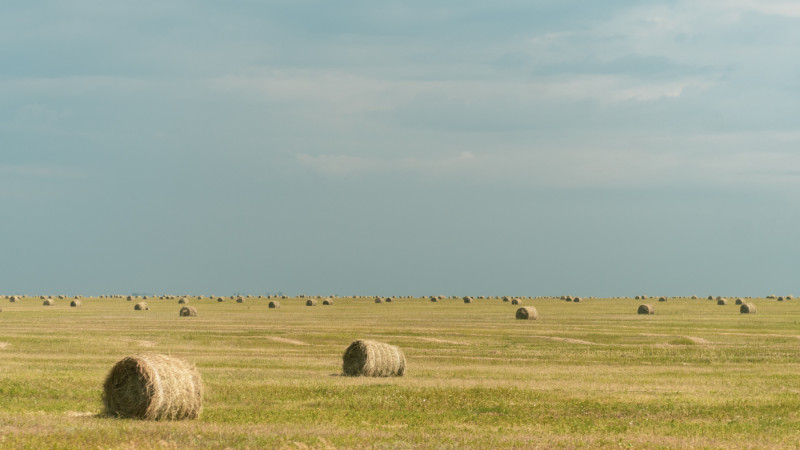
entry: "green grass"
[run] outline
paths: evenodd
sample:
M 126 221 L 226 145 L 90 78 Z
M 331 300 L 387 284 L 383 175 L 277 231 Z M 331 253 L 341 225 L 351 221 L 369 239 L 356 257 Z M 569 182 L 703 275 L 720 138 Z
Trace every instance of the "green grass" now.
M 399 299 L 392 303 L 375 304 L 371 299 L 337 299 L 334 306 L 306 307 L 303 299 L 281 300 L 281 309 L 267 309 L 268 299 L 249 299 L 243 303 L 190 300 L 199 317 L 179 317 L 177 300 L 149 299 L 150 311 L 133 311 L 133 303 L 120 299 L 84 299 L 81 308 L 70 308 L 68 299 L 45 308 L 37 298 L 2 304 L 0 315 L 0 448 L 319 448 L 342 447 L 411 448 L 567 447 L 700 448 L 795 448 L 800 446 L 800 301 L 754 300 L 759 314 L 742 316 L 737 305 L 718 306 L 715 301 L 678 299 L 655 303 L 656 315 L 636 315 L 640 301 L 629 299 L 586 299 L 579 304 L 550 299 L 523 300 L 539 309 L 538 321 L 515 321 L 516 306 L 497 300 L 479 300 L 467 305 L 460 300 Z M 106 373 L 121 357 L 140 352 L 160 352 L 196 362 L 206 385 L 204 412 L 199 420 L 159 423 L 101 417 L 101 386 Z M 350 342 L 361 337 L 399 345 L 405 352 L 409 366 L 405 377 L 387 379 L 341 378 L 341 355 Z

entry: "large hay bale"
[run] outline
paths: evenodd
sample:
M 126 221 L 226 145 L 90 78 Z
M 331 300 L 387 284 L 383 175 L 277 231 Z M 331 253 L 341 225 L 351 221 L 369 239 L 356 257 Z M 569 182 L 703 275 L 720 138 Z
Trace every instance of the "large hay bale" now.
M 136 304 L 135 303 L 134 310 L 149 310 L 149 308 L 146 302 L 140 302 Z
M 280 308 L 280 302 L 276 301 L 270 301 L 268 305 L 269 308 Z
M 651 305 L 647 304 L 643 304 L 638 307 L 637 313 L 640 314 L 654 314 L 654 307 Z
M 79 300 L 72 300 L 70 303 L 70 307 L 78 307 L 82 306 L 82 302 Z
M 308 299 L 306 302 L 306 306 L 317 306 L 317 300 L 315 299 Z
M 197 316 L 197 310 L 195 307 L 189 306 L 185 306 L 181 308 L 179 312 L 179 316 L 184 317 L 193 316 Z
M 403 352 L 396 346 L 380 342 L 368 340 L 356 340 L 350 344 L 343 356 L 343 373 L 347 376 L 365 376 L 378 377 L 401 376 L 405 373 L 406 361 Z
M 740 307 L 740 313 L 743 314 L 756 314 L 756 308 L 754 304 L 748 302 L 744 302 Z
M 727 300 L 726 298 L 722 298 L 717 300 L 717 305 L 727 305 Z
M 536 309 L 531 306 L 526 307 L 522 307 L 517 310 L 515 315 L 516 319 L 525 320 L 534 320 L 538 318 L 538 313 Z
M 156 354 L 130 355 L 116 363 L 109 373 L 104 383 L 103 401 L 107 415 L 120 417 L 151 420 L 172 420 L 195 419 L 202 412 L 203 386 L 200 374 L 194 365 L 177 358 Z
M 50 306 L 55 305 L 55 303 L 53 299 L 47 298 L 43 301 L 43 306 Z
M 333 305 L 333 299 L 331 298 L 327 298 L 323 300 L 323 305 Z

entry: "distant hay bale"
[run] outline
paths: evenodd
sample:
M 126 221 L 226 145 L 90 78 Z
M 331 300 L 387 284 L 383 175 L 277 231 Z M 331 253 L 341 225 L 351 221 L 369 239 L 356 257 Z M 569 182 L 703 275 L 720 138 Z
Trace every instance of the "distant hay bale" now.
M 430 299 L 431 302 L 437 302 L 438 300 L 438 298 L 434 296 L 431 296 Z
M 181 420 L 198 418 L 202 410 L 203 386 L 200 374 L 194 365 L 177 358 L 156 354 L 128 356 L 116 363 L 109 373 L 103 385 L 103 398 L 106 414 L 118 417 L 151 420 Z
M 735 305 L 742 305 L 744 302 L 745 301 L 741 298 L 737 298 L 735 301 Z
M 185 298 L 181 298 L 178 302 L 178 304 L 186 304 L 188 301 L 188 299 L 184 297 Z
M 323 300 L 323 305 L 333 305 L 333 299 L 331 298 L 327 298 Z
M 375 296 L 374 303 L 383 303 L 384 299 L 380 297 L 376 297 Z
M 784 301 L 784 297 L 783 296 L 779 296 L 777 299 L 777 301 L 782 302 Z
M 661 302 L 666 302 L 667 300 L 667 298 L 663 296 L 661 297 L 659 297 L 658 301 Z
M 538 313 L 535 307 L 530 306 L 526 307 L 522 307 L 517 310 L 515 315 L 516 319 L 523 320 L 534 320 L 538 318 Z
M 403 352 L 396 346 L 380 342 L 368 340 L 356 340 L 350 344 L 343 355 L 343 373 L 347 376 L 365 376 L 378 377 L 401 376 L 405 373 L 406 361 Z
M 507 296 L 505 296 L 502 298 L 503 302 L 510 302 L 512 300 L 511 297 Z
M 78 307 L 82 306 L 82 302 L 79 300 L 72 300 L 70 303 L 70 307 Z
M 390 302 L 393 302 L 394 300 L 394 298 L 392 297 L 387 297 L 383 300 L 388 303 Z
M 572 303 L 578 302 L 582 302 L 582 298 L 580 297 L 573 297 L 572 301 L 574 302 Z
M 237 303 L 244 303 L 244 301 L 245 301 L 243 297 L 238 297 L 236 300 Z
M 714 300 L 714 297 L 711 295 L 710 295 L 706 298 L 709 300 Z
M 786 301 L 787 300 L 791 300 L 794 299 L 794 296 L 792 295 L 789 295 L 785 296 Z
M 217 302 L 224 302 L 224 298 L 222 297 L 218 297 L 217 300 Z
M 469 296 L 465 296 L 464 298 L 463 296 L 463 302 L 466 303 L 471 303 L 475 300 L 473 298 Z
M 754 304 L 748 302 L 744 302 L 740 307 L 740 313 L 743 314 L 756 314 L 756 308 Z
M 574 299 L 570 296 L 566 296 L 565 299 L 566 302 L 572 302 L 573 300 Z
M 17 302 L 21 299 L 17 296 L 11 296 L 9 299 L 10 302 Z
M 180 309 L 179 314 L 182 317 L 197 316 L 197 310 L 195 307 L 189 306 L 185 306 Z
M 146 302 L 140 302 L 136 304 L 135 303 L 134 310 L 149 310 L 149 308 Z
M 651 305 L 647 304 L 643 304 L 638 307 L 637 313 L 640 314 L 654 314 L 654 307 Z
M 717 300 L 717 305 L 727 305 L 727 303 L 728 303 L 726 298 L 722 298 Z
M 317 300 L 315 299 L 308 299 L 306 302 L 306 306 L 317 306 Z
M 43 306 L 50 306 L 55 305 L 55 303 L 53 299 L 47 298 L 43 301 Z
M 129 295 L 127 297 L 127 301 L 131 301 L 133 300 L 133 296 Z
M 270 301 L 268 305 L 269 308 L 280 308 L 280 302 L 276 301 Z
M 696 295 L 692 295 L 690 298 L 694 300 L 697 300 L 698 298 L 698 296 Z
M 512 306 L 513 305 L 517 305 L 521 304 L 521 300 L 516 298 L 511 301 Z

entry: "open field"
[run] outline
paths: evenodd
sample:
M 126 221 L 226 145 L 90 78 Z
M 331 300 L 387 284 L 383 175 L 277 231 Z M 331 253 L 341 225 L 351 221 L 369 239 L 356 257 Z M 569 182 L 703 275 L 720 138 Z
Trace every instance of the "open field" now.
M 80 308 L 70 308 L 68 299 L 43 307 L 41 299 L 25 298 L 13 304 L 4 299 L 0 316 L 0 448 L 153 448 L 376 447 L 380 448 L 551 447 L 630 447 L 795 448 L 800 446 L 800 300 L 753 299 L 759 313 L 745 316 L 733 302 L 723 306 L 708 300 L 585 299 L 581 304 L 552 299 L 522 299 L 522 306 L 536 306 L 539 320 L 514 320 L 517 307 L 497 299 L 477 299 L 469 305 L 460 300 L 401 299 L 376 305 L 371 298 L 337 298 L 333 306 L 306 307 L 303 299 L 281 299 L 281 309 L 267 309 L 268 299 L 249 298 L 243 303 L 190 298 L 189 305 L 197 307 L 198 317 L 179 317 L 177 300 L 147 299 L 150 311 L 133 311 L 134 303 L 120 299 L 83 298 Z M 122 357 L 141 352 L 158 352 L 195 362 L 207 387 L 203 413 L 197 421 L 151 422 L 102 417 L 101 386 L 110 368 Z M 407 357 L 407 375 L 397 378 L 352 378 L 340 376 L 343 352 L 350 342 L 363 337 L 400 346 Z M 655 306 L 655 315 L 636 315 L 637 306 L 645 302 Z

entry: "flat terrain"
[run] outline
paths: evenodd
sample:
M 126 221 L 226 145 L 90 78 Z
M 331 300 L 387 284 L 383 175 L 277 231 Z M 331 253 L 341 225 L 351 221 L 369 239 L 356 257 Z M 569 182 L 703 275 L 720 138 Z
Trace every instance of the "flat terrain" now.
M 24 298 L 18 303 L 0 303 L 0 448 L 321 448 L 346 447 L 411 448 L 566 447 L 703 448 L 800 448 L 800 300 L 753 299 L 759 314 L 745 316 L 733 302 L 721 307 L 715 301 L 671 298 L 667 301 L 646 300 L 657 308 L 654 315 L 635 314 L 642 301 L 631 299 L 586 299 L 578 304 L 555 299 L 523 299 L 523 305 L 537 307 L 540 318 L 531 322 L 513 319 L 517 306 L 495 299 L 465 304 L 460 300 L 399 299 L 391 303 L 375 304 L 371 298 L 340 298 L 331 306 L 306 307 L 303 299 L 284 299 L 280 309 L 267 309 L 268 299 L 249 298 L 243 303 L 189 298 L 200 314 L 196 317 L 179 317 L 177 299 L 148 299 L 150 311 L 134 311 L 134 303 L 118 298 L 85 298 L 80 308 L 69 308 L 69 300 L 56 300 L 55 306 L 43 306 L 40 299 Z M 187 359 L 198 366 L 206 386 L 204 410 L 198 421 L 150 422 L 102 417 L 101 386 L 108 371 L 122 357 L 141 352 L 157 352 Z M 350 342 L 363 337 L 401 346 L 407 357 L 408 370 L 405 377 L 376 379 L 341 377 L 341 355 Z

